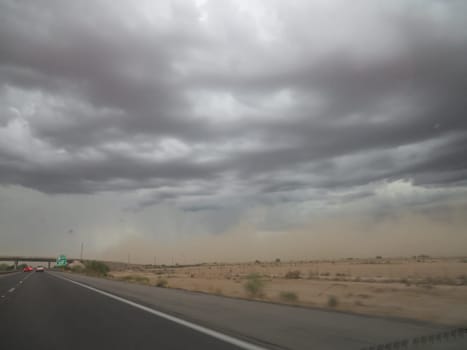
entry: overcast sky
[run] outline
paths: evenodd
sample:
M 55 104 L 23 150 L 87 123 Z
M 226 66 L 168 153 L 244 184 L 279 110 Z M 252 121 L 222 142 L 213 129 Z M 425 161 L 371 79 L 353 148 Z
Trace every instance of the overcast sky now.
M 190 252 L 190 241 L 208 242 L 238 238 L 238 248 L 228 259 L 253 259 L 255 252 L 240 254 L 250 242 L 243 234 L 269 241 L 280 235 L 291 238 L 297 232 L 307 242 L 329 230 L 329 223 L 340 219 L 340 230 L 331 230 L 336 238 L 345 235 L 346 220 L 366 222 L 366 238 L 376 235 L 386 243 L 392 233 L 405 240 L 414 222 L 439 229 L 431 232 L 447 242 L 442 254 L 457 254 L 464 233 L 467 196 L 467 4 L 463 1 L 280 1 L 268 0 L 228 1 L 0 1 L 0 254 L 77 255 L 82 241 L 89 256 L 126 260 L 126 250 L 144 262 L 156 254 L 183 260 L 221 259 L 229 245 L 217 245 L 218 255 Z M 291 258 L 308 256 L 306 249 L 295 255 L 293 246 L 273 251 Z M 436 254 L 436 247 L 425 242 L 420 248 Z M 328 255 L 346 255 L 344 250 L 328 251 Z M 392 221 L 393 230 L 378 229 Z M 262 256 L 269 258 L 267 244 Z M 310 251 L 310 259 L 320 253 Z

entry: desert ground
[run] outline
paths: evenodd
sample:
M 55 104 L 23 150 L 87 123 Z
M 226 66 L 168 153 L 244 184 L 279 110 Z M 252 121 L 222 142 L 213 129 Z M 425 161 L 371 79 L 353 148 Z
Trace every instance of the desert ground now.
M 366 314 L 408 318 L 451 325 L 467 325 L 467 258 L 432 258 L 425 255 L 406 258 L 390 258 L 354 259 L 284 262 L 278 261 L 229 264 L 213 263 L 193 266 L 113 265 L 109 277 L 130 282 L 216 294 L 231 297 L 256 299 L 265 301 L 300 305 L 306 307 L 332 308 L 338 310 Z

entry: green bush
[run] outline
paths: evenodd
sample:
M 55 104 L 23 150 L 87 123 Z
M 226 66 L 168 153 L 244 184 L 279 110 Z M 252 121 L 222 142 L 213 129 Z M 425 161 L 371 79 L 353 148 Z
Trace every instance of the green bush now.
M 75 273 L 80 273 L 84 272 L 84 268 L 82 266 L 79 265 L 71 267 L 71 271 Z
M 104 263 L 97 261 L 91 260 L 93 261 L 85 261 L 84 263 L 85 267 L 85 271 L 87 274 L 99 276 L 107 276 L 107 275 L 110 270 L 110 268 Z
M 263 291 L 265 283 L 260 277 L 258 274 L 251 274 L 247 276 L 247 280 L 244 285 L 244 287 L 249 296 L 254 297 L 260 297 L 264 296 L 264 292 Z
M 150 281 L 148 277 L 137 275 L 128 275 L 126 276 L 120 277 L 119 280 L 130 282 L 146 284 L 149 284 Z
M 288 279 L 299 279 L 300 277 L 301 272 L 299 270 L 295 270 L 293 271 L 289 271 L 285 274 L 285 278 Z
M 156 283 L 156 286 L 159 287 L 166 288 L 168 286 L 168 282 L 167 280 L 163 278 L 159 278 Z
M 467 285 L 467 275 L 465 274 L 461 275 L 460 274 L 457 278 L 458 283 L 456 284 L 461 285 Z
M 279 296 L 282 301 L 291 302 L 295 302 L 298 300 L 298 296 L 295 292 L 287 291 L 282 291 Z
M 9 265 L 5 263 L 1 263 L 3 264 L 0 264 L 0 271 L 5 271 L 12 270 L 14 267 L 14 265 Z
M 330 295 L 328 298 L 327 304 L 329 307 L 333 307 L 333 308 L 337 306 L 339 302 L 338 301 L 337 297 L 333 295 Z

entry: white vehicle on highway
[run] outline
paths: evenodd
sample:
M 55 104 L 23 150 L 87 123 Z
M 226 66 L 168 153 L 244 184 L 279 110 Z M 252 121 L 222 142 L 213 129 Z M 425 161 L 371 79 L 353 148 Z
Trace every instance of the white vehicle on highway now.
M 35 271 L 38 272 L 44 272 L 45 268 L 43 266 L 39 266 L 35 268 Z

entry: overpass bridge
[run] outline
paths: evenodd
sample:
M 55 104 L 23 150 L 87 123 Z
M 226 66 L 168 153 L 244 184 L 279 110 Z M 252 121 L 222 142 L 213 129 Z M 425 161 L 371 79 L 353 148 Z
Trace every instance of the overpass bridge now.
M 57 258 L 58 257 L 49 257 L 29 256 L 0 256 L 0 261 L 9 261 L 14 263 L 15 269 L 16 270 L 19 263 L 20 262 L 47 262 L 48 264 L 48 268 L 50 268 L 51 261 L 52 262 L 56 262 Z M 68 260 L 72 261 L 76 259 L 73 259 L 69 258 Z

